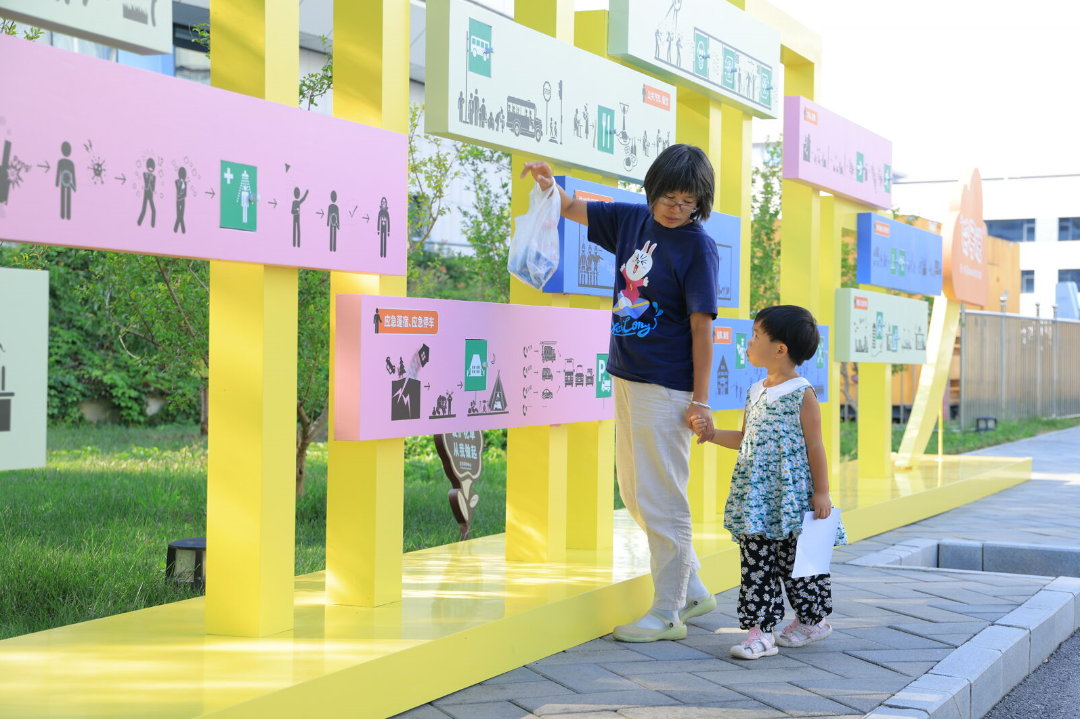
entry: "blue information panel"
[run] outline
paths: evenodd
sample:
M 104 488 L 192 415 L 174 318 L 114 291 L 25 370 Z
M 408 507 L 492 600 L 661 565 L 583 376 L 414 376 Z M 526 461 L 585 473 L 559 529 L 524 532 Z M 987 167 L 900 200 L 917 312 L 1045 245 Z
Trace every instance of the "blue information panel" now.
M 765 377 L 765 369 L 750 365 L 746 357 L 746 349 L 753 332 L 753 320 L 719 318 L 713 322 L 713 357 L 709 404 L 713 410 L 741 409 L 745 407 L 747 391 L 751 385 Z M 820 402 L 827 402 L 829 398 L 829 326 L 818 325 L 821 338 L 817 354 L 797 368 L 798 374 L 808 380 L 814 388 Z
M 592 295 L 606 297 L 612 297 L 616 270 L 614 256 L 588 240 L 588 227 L 562 218 L 559 224 L 560 246 L 560 263 L 555 273 L 544 287 L 544 292 Z M 739 298 L 740 236 L 740 218 L 713 211 L 703 226 L 716 243 L 719 257 L 718 307 L 737 307 Z M 587 201 L 620 202 L 646 204 L 646 195 L 564 176 L 556 176 L 556 181 L 567 193 Z
M 943 265 L 941 236 L 873 213 L 859 213 L 857 227 L 857 279 L 858 283 L 874 285 L 909 293 L 934 296 L 942 294 Z

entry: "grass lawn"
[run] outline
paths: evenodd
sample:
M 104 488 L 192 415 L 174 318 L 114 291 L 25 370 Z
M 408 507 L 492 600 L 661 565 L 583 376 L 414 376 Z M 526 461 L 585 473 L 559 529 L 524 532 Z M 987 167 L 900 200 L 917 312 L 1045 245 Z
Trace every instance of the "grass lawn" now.
M 166 548 L 169 541 L 205 535 L 206 444 L 193 427 L 134 428 L 91 426 L 49 429 L 48 467 L 0 473 L 0 639 L 152 606 L 193 596 L 190 591 L 163 582 Z M 404 552 L 457 541 L 459 531 L 446 501 L 449 487 L 430 438 L 414 438 L 406 443 Z M 318 571 L 325 567 L 326 445 L 315 444 L 310 451 L 306 494 L 298 500 L 296 519 L 296 574 Z M 484 475 L 474 490 L 481 496 L 473 526 L 473 537 L 504 532 L 506 458 L 503 449 L 491 443 L 485 453 Z M 958 453 L 1078 424 L 1078 420 L 1032 420 L 1002 424 L 994 433 L 945 433 L 945 452 Z M 842 448 L 846 458 L 853 457 L 857 440 L 855 423 L 843 425 Z M 892 441 L 897 449 L 902 429 L 897 427 Z M 931 438 L 929 449 L 936 450 L 936 436 Z M 622 507 L 616 491 L 616 508 Z

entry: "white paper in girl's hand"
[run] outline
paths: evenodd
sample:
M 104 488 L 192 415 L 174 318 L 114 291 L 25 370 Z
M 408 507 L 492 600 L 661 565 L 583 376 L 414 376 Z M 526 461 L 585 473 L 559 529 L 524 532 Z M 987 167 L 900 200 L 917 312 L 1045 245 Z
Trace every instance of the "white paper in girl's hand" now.
M 833 507 L 828 519 L 814 520 L 814 511 L 808 512 L 804 515 L 802 532 L 798 538 L 792 577 L 797 578 L 829 573 L 832 555 L 840 520 L 841 509 Z

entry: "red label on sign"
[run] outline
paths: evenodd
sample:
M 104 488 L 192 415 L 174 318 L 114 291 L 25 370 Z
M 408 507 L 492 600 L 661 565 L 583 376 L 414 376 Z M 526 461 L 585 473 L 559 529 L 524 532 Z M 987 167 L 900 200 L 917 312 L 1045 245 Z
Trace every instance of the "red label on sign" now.
M 731 344 L 732 338 L 732 330 L 728 327 L 716 327 L 714 330 L 714 344 Z
M 811 124 L 816 125 L 818 124 L 818 116 L 817 112 L 809 108 L 804 108 L 804 117 L 805 121 Z
M 874 229 L 875 233 L 884 237 L 890 237 L 890 228 L 888 224 L 881 222 L 875 221 L 874 225 Z
M 645 103 L 662 109 L 670 111 L 671 107 L 671 97 L 669 93 L 644 84 L 643 91 L 643 98 Z
M 438 333 L 438 313 L 434 311 L 392 309 L 379 309 L 375 316 L 375 322 L 376 334 L 424 334 L 433 335 Z
M 861 297 L 855 296 L 854 301 L 854 305 L 855 309 L 867 310 L 869 305 L 867 297 Z

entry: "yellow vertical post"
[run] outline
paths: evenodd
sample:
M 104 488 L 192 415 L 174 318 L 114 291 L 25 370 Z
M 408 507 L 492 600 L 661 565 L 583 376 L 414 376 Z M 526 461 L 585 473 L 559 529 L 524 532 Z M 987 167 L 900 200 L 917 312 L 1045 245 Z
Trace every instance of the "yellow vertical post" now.
M 567 474 L 569 425 L 516 428 L 508 430 L 506 508 L 506 559 L 514 561 L 552 562 L 564 560 L 567 544 Z M 573 43 L 574 21 L 572 0 L 515 0 L 515 19 L 522 24 L 566 42 Z M 537 158 L 514 154 L 512 158 L 512 182 L 511 213 L 514 218 L 528 211 L 528 196 L 533 182 L 531 177 L 518 178 L 523 162 Z M 569 295 L 546 295 L 511 277 L 510 301 L 517 304 L 569 306 Z M 566 174 L 566 170 L 552 166 L 556 174 Z
M 722 113 L 720 103 L 685 88 L 677 87 L 676 142 L 694 145 L 702 149 L 713 163 L 717 184 L 721 179 L 718 169 L 722 159 Z M 690 474 L 687 492 L 691 510 L 691 520 L 695 523 L 713 522 L 716 518 L 718 471 L 717 463 L 718 455 L 717 445 L 710 443 L 698 445 L 695 440 L 691 445 Z M 713 210 L 719 210 L 720 197 L 718 191 L 714 197 Z M 713 413 L 714 424 L 718 419 L 717 413 Z
M 349 293 L 405 296 L 405 277 L 331 272 L 330 437 L 328 463 L 327 532 L 327 602 L 370 607 L 400 600 L 402 563 L 404 446 L 403 439 L 357 442 L 333 441 L 335 368 L 336 296 Z M 409 112 L 408 94 L 409 0 L 354 0 L 334 4 L 335 69 L 333 107 L 337 117 L 402 133 L 408 132 Z
M 923 456 L 947 387 L 950 368 L 953 356 L 957 332 L 959 327 L 960 302 L 939 296 L 934 299 L 927 345 L 927 363 L 920 373 L 916 395 L 896 460 L 898 466 L 911 467 Z
M 567 426 L 567 482 L 566 501 L 567 521 L 566 548 L 571 549 L 609 549 L 614 544 L 614 420 L 575 423 Z M 577 47 L 599 55 L 606 55 L 607 41 L 607 11 L 574 13 L 573 39 Z M 610 311 L 611 296 L 597 297 L 573 294 L 570 298 L 570 307 Z M 576 171 L 573 175 L 587 181 L 616 186 L 615 179 L 596 174 Z
M 215 261 L 210 265 L 210 312 L 209 451 L 207 497 L 207 540 L 214 557 L 207 566 L 206 631 L 210 634 L 256 637 L 287 631 L 293 626 L 297 324 L 297 269 Z M 211 80 L 218 87 L 290 105 L 297 103 L 299 0 L 237 0 L 212 3 L 210 20 L 214 28 L 214 61 Z
M 830 337 L 827 354 L 829 361 L 829 401 L 821 404 L 822 436 L 831 475 L 835 475 L 840 469 L 840 404 L 844 401 L 840 391 L 840 381 L 839 364 L 833 361 L 835 346 L 835 291 L 841 284 L 841 267 L 843 231 L 849 213 L 845 203 L 834 196 L 821 197 L 820 210 L 821 228 L 820 232 L 819 301 L 816 316 L 819 322 L 830 326 Z
M 780 278 L 780 294 L 782 303 L 800 305 L 815 313 L 821 296 L 819 292 L 820 282 L 820 194 L 818 190 L 794 181 L 782 180 L 782 212 Z M 785 95 L 801 95 L 812 100 L 815 82 L 815 64 L 802 62 L 785 62 Z
M 740 266 L 738 270 L 740 281 L 738 309 L 718 309 L 720 316 L 746 319 L 750 317 L 750 291 L 752 167 L 752 117 L 736 108 L 724 105 L 721 109 L 720 155 L 717 180 L 718 210 L 740 218 Z M 717 513 L 722 514 L 725 509 L 737 453 L 729 450 L 717 450 Z M 732 430 L 742 429 L 743 410 L 727 410 L 714 413 L 714 420 L 718 428 Z
M 887 363 L 860 362 L 858 366 L 858 473 L 860 478 L 887 478 L 891 476 L 891 415 L 892 365 Z

